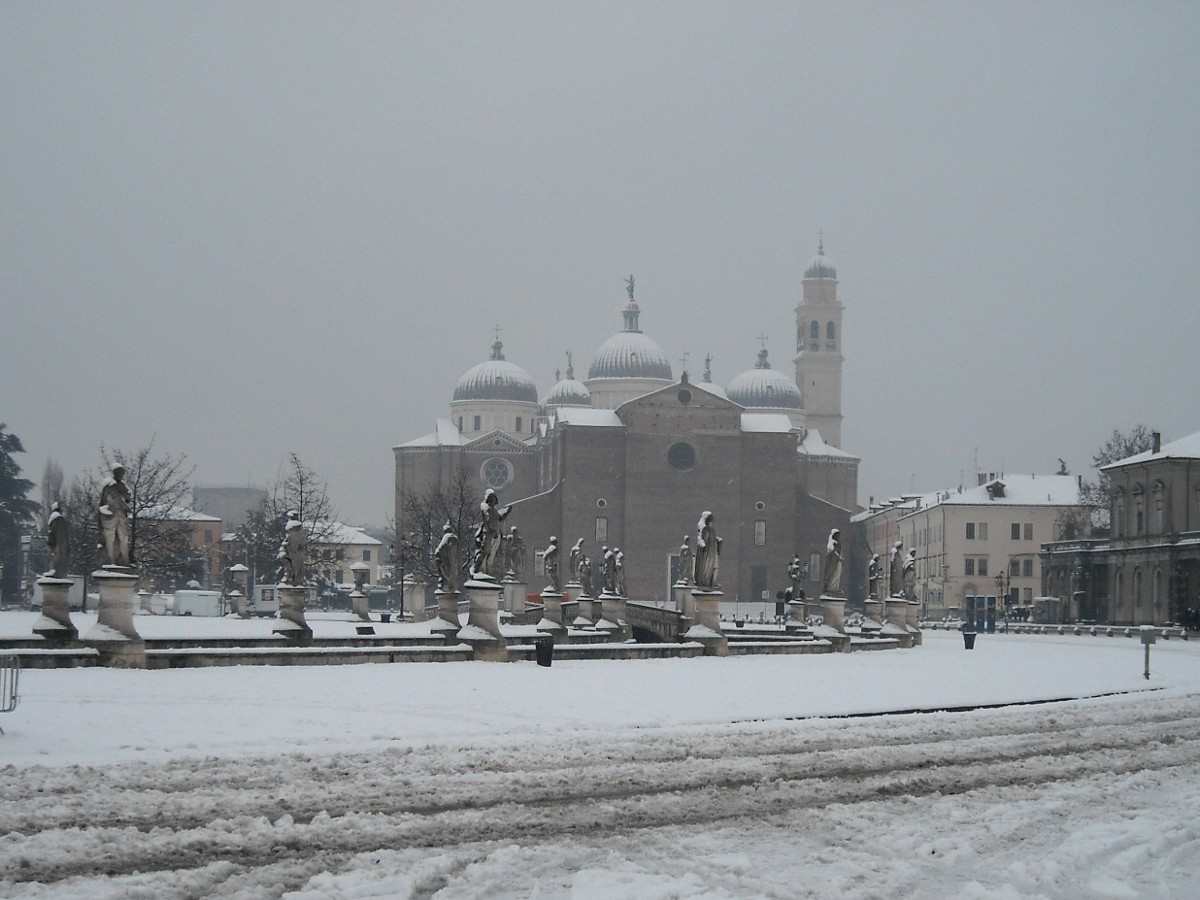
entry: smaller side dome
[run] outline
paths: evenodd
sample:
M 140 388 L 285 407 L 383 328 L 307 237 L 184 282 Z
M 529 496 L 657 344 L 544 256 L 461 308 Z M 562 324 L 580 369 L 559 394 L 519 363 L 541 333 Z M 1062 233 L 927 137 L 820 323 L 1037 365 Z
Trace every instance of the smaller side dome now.
M 730 400 L 748 409 L 769 409 L 802 410 L 803 406 L 801 393 L 796 383 L 781 373 L 771 368 L 767 359 L 767 352 L 765 348 L 759 351 L 757 364 L 754 368 L 737 376 L 727 384 L 726 393 Z
M 819 241 L 818 252 L 809 262 L 804 275 L 805 279 L 825 279 L 836 280 L 837 276 L 836 269 L 832 261 L 824 254 L 823 239 Z
M 454 391 L 453 401 L 500 400 L 538 403 L 537 390 L 531 377 L 520 367 L 506 360 L 502 352 L 502 343 L 498 338 L 494 344 L 491 358 L 473 367 L 463 375 Z
M 565 378 L 560 378 L 560 373 L 556 371 L 556 381 L 546 398 L 545 403 L 546 408 L 566 406 L 581 406 L 590 407 L 592 402 L 590 392 L 586 386 L 575 378 L 572 361 L 572 354 L 568 351 L 567 356 L 568 361 Z

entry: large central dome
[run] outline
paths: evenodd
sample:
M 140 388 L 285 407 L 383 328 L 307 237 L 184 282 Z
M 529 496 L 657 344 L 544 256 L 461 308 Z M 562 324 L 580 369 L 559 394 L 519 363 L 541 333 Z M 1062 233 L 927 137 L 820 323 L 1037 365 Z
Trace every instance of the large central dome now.
M 589 369 L 588 379 L 614 378 L 621 379 L 661 379 L 669 382 L 673 381 L 671 366 L 665 353 L 655 341 L 642 333 L 639 327 L 640 308 L 633 296 L 633 280 L 631 275 L 629 283 L 629 301 L 622 311 L 625 325 L 624 330 L 615 334 L 603 343 L 597 352 Z

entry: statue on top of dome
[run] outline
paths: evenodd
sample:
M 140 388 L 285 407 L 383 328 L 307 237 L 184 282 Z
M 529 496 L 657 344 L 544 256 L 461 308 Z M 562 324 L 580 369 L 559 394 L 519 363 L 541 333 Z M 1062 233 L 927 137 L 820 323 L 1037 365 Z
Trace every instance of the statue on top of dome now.
M 632 273 L 626 281 L 626 285 L 629 298 L 631 302 L 634 300 L 635 279 Z

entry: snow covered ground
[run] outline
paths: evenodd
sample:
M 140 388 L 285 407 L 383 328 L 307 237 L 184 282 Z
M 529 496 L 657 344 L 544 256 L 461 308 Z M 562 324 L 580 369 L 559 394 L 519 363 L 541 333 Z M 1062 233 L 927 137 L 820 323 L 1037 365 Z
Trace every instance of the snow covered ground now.
M 1142 647 L 1135 637 L 981 635 L 970 653 L 957 633 L 927 632 L 921 649 L 880 653 L 630 661 L 410 664 L 291 668 L 253 667 L 168 671 L 26 670 L 20 706 L 0 721 L 0 897 L 595 897 L 1188 897 L 1200 894 L 1200 641 L 1161 641 L 1152 648 L 1150 681 L 1144 681 Z M 19 613 L 3 613 L 0 634 L 29 633 Z M 1014 704 L 972 711 L 913 713 L 980 704 Z

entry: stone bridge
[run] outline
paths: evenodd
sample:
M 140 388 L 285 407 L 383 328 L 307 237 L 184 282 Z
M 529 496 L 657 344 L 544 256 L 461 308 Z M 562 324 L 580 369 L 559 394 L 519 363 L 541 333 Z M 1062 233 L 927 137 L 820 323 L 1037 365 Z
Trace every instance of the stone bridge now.
M 625 617 L 632 630 L 634 639 L 640 642 L 660 642 L 673 643 L 679 641 L 690 624 L 678 610 L 635 601 L 627 601 Z

